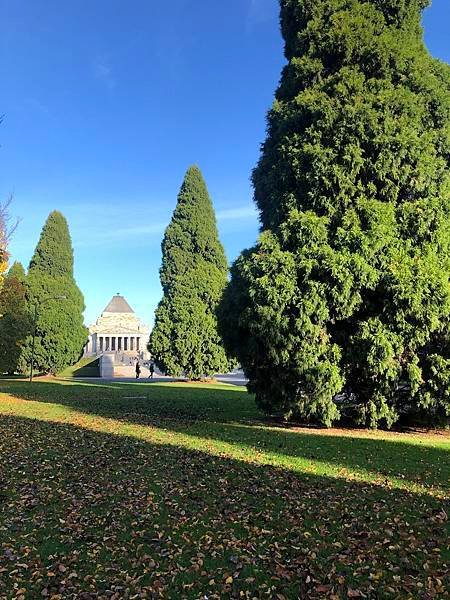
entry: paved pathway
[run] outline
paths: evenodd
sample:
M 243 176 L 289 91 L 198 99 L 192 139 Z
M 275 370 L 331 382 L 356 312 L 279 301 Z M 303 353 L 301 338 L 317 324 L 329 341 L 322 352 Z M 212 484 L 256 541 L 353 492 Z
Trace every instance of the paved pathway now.
M 120 382 L 135 383 L 157 383 L 183 381 L 185 380 L 182 378 L 175 378 L 163 375 L 155 372 L 154 379 L 148 379 L 149 371 L 146 367 L 141 366 L 141 373 L 140 378 L 136 380 L 134 366 L 121 366 L 116 368 L 116 373 L 119 375 L 112 379 L 100 378 L 73 378 L 76 379 L 82 379 L 91 381 L 94 383 Z M 246 386 L 247 380 L 242 371 L 234 372 L 233 373 L 216 375 L 215 379 L 220 382 L 238 386 Z
M 219 382 L 227 383 L 238 386 L 244 386 L 248 383 L 248 379 L 244 375 L 243 371 L 237 371 L 227 374 L 217 375 L 216 378 Z

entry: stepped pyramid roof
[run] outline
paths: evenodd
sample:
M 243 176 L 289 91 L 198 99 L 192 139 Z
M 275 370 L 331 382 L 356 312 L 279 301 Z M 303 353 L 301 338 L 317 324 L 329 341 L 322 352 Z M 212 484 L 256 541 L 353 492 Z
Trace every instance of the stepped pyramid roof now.
M 124 297 L 118 294 L 111 299 L 111 300 L 104 310 L 103 312 L 110 313 L 129 313 L 134 314 L 134 312 Z

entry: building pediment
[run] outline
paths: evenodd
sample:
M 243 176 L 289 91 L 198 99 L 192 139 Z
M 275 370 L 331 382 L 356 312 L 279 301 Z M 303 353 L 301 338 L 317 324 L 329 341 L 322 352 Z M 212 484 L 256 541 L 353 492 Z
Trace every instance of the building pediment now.
M 137 336 L 149 333 L 149 330 L 133 330 L 106 328 L 108 329 L 96 329 L 91 331 L 91 334 L 104 335 L 112 335 L 110 336 L 124 335 Z

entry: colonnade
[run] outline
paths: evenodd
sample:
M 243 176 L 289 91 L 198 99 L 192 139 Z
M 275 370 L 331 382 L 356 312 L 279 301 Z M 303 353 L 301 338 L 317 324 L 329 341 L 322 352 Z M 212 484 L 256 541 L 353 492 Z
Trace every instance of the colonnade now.
M 96 335 L 93 340 L 94 345 L 93 352 L 95 353 L 108 352 L 123 351 L 121 352 L 134 351 L 139 352 L 141 349 L 141 336 L 130 336 L 102 335 L 100 336 Z

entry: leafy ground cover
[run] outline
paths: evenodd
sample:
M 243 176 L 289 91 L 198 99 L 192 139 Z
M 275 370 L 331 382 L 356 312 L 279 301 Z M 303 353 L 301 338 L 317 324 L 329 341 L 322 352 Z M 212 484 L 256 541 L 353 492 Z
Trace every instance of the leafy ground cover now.
M 279 598 L 448 598 L 448 526 L 449 436 L 442 432 L 404 433 L 288 428 L 265 421 L 244 389 L 226 385 L 137 383 L 133 384 L 40 380 L 32 384 L 16 380 L 1 380 L 0 385 L 0 598 L 114 598 Z

